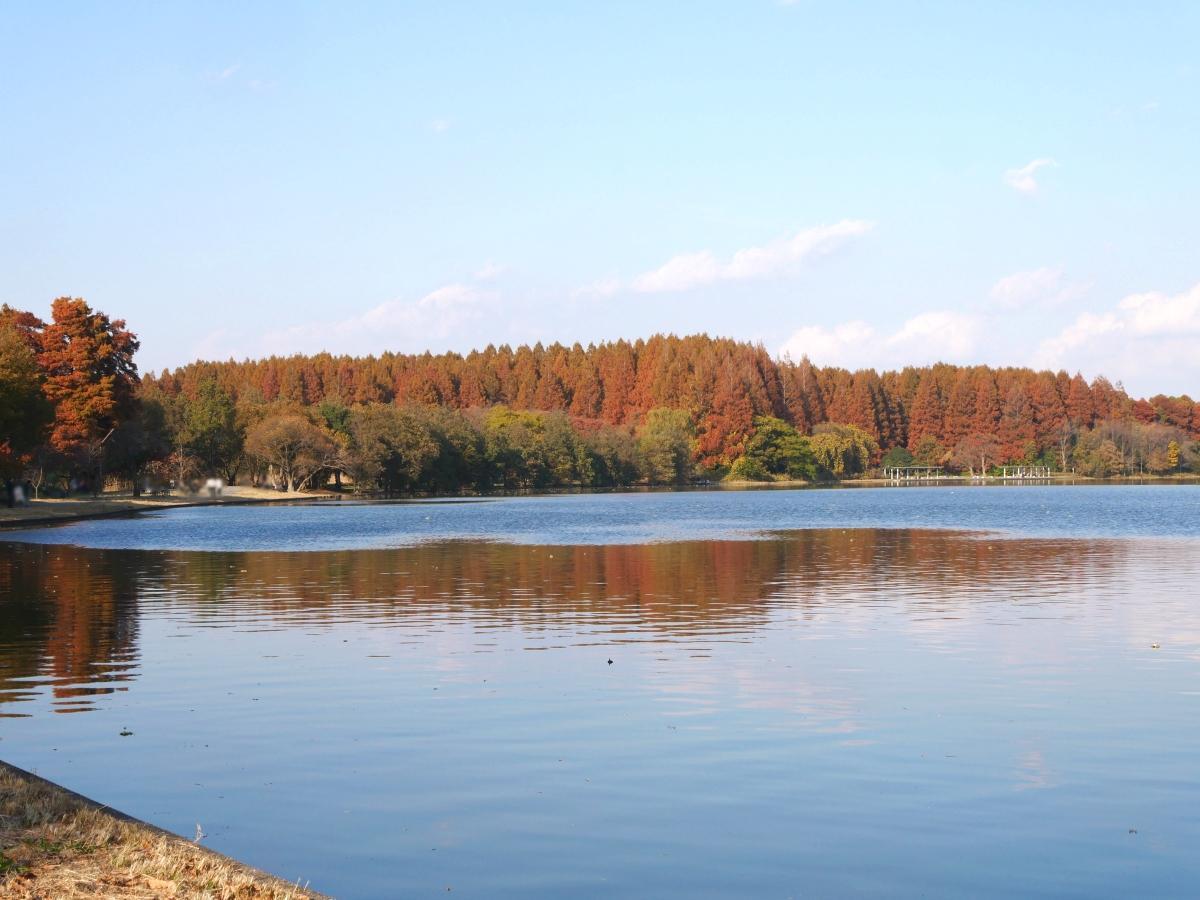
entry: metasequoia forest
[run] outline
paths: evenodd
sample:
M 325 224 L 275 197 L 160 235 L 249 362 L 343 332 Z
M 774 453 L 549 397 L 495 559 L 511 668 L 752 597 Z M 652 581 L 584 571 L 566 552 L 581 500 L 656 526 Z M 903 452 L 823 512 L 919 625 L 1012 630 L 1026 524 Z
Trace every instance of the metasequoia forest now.
M 675 483 L 723 478 L 752 481 L 854 478 L 887 465 L 923 464 L 979 475 L 1006 463 L 1036 463 L 1060 471 L 1102 477 L 1185 473 L 1199 468 L 1200 406 L 1188 396 L 1131 398 L 1119 383 L 1060 372 L 940 364 L 882 372 L 844 369 L 773 357 L 760 345 L 698 335 L 583 345 L 492 346 L 466 354 L 299 355 L 258 360 L 194 363 L 140 377 L 134 359 L 140 343 L 125 325 L 75 298 L 58 298 L 47 319 L 5 306 L 0 312 L 0 464 L 6 478 L 28 478 L 39 491 L 55 492 L 125 485 L 139 491 L 208 477 L 299 490 L 329 486 L 382 493 Z

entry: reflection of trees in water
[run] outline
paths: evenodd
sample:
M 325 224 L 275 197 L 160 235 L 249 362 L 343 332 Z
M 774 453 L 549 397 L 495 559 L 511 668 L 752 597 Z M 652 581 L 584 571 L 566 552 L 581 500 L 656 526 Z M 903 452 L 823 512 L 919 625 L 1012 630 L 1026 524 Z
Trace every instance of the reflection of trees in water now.
M 759 541 L 698 541 L 641 545 L 547 547 L 469 542 L 451 542 L 388 550 L 305 553 L 167 554 L 166 570 L 176 588 L 172 596 L 198 614 L 237 616 L 248 603 L 258 611 L 332 622 L 353 618 L 422 616 L 450 610 L 529 625 L 540 621 L 569 622 L 573 616 L 628 621 L 664 629 L 721 627 L 732 622 L 750 625 L 764 621 L 772 606 L 815 608 L 829 602 L 913 600 L 952 607 L 989 592 L 1008 592 L 1035 579 L 1043 596 L 1106 576 L 1124 555 L 1122 543 L 991 539 L 964 534 L 912 530 L 812 530 Z
M 745 635 L 765 626 L 779 607 L 804 616 L 845 604 L 891 603 L 924 614 L 956 610 L 990 595 L 1027 595 L 1032 584 L 1041 600 L 1108 577 L 1129 553 L 1127 543 L 1113 542 L 1009 540 L 921 530 L 816 530 L 787 533 L 770 540 L 686 542 L 642 545 L 544 547 L 466 542 L 443 543 L 388 550 L 299 553 L 219 553 L 91 550 L 60 546 L 8 545 L 0 557 L 0 700 L 19 698 L 29 687 L 11 679 L 34 676 L 52 683 L 59 702 L 114 688 L 112 683 L 133 678 L 138 611 L 166 608 L 200 624 L 244 624 L 265 620 L 287 625 L 322 625 L 354 620 L 415 626 L 447 619 L 529 629 L 618 624 L 622 635 L 643 631 L 648 638 L 671 639 L 733 631 Z
M 125 689 L 114 683 L 132 680 L 136 662 L 137 607 L 138 585 L 147 573 L 143 566 L 130 565 L 126 554 L 118 551 L 86 551 L 68 547 L 9 544 L 0 554 L 0 664 L 0 702 L 28 697 L 36 684 L 51 684 L 58 711 L 87 708 L 89 696 Z

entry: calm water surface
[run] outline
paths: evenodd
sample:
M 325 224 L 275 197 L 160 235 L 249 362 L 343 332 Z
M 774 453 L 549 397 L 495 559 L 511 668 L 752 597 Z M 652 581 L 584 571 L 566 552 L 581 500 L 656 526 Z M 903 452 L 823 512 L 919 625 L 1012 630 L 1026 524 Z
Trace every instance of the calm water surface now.
M 337 515 L 332 517 L 326 503 L 183 508 L 142 516 L 88 521 L 64 527 L 8 534 L 16 540 L 117 549 L 253 550 L 322 550 L 390 548 L 440 540 L 476 539 L 531 544 L 602 544 L 762 537 L 779 530 L 862 527 L 968 529 L 1023 536 L 1066 537 L 1200 536 L 1200 485 L 1160 485 L 1012 486 L 870 488 L 866 489 L 700 491 L 543 496 L 474 501 L 372 503 L 340 502 Z
M 197 509 L 6 536 L 0 547 L 0 757 L 185 835 L 201 823 L 209 846 L 344 897 L 469 896 L 1195 896 L 1200 880 L 1200 488 L 1093 487 L 657 494 L 531 498 L 496 502 Z

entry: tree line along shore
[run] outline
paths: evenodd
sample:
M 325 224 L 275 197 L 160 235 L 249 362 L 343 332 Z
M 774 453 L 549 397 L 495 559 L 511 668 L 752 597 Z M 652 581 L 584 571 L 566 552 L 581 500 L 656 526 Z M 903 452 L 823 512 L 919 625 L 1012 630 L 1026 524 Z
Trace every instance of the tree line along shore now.
M 47 497 L 122 485 L 134 492 L 178 490 L 216 476 L 225 482 L 292 492 L 332 486 L 385 495 L 688 483 L 695 480 L 800 481 L 862 477 L 884 467 L 926 465 L 977 476 L 1003 464 L 1023 464 L 1096 477 L 1187 474 L 1200 470 L 1200 405 L 1187 396 L 1130 397 L 1119 383 L 1060 372 L 940 364 L 892 371 L 848 370 L 771 357 L 762 346 L 702 335 L 580 345 L 493 347 L 467 354 L 300 355 L 238 362 L 197 362 L 156 374 L 139 374 L 135 359 L 140 343 L 124 322 L 93 309 L 81 298 L 53 300 L 48 318 L 6 306 L 0 309 L 0 474 Z

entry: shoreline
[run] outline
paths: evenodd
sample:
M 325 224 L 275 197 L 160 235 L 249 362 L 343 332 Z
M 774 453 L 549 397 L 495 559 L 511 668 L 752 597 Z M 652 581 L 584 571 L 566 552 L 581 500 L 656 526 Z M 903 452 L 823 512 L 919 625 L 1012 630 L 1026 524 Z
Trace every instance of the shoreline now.
M 340 495 L 321 492 L 308 494 L 284 493 L 260 489 L 235 487 L 226 489 L 226 493 L 218 498 L 173 496 L 159 497 L 142 497 L 122 496 L 69 499 L 41 499 L 33 501 L 31 506 L 16 508 L 0 508 L 0 531 L 51 526 L 93 519 L 118 517 L 156 510 L 193 507 L 305 502 L 340 499 Z
M 966 476 L 945 476 L 940 479 L 897 481 L 880 477 L 856 478 L 824 482 L 799 480 L 758 481 L 724 480 L 692 485 L 636 485 L 623 488 L 591 489 L 566 487 L 538 490 L 508 491 L 489 494 L 477 493 L 424 494 L 401 497 L 373 497 L 324 491 L 311 493 L 284 493 L 258 488 L 228 488 L 221 498 L 179 497 L 128 497 L 35 500 L 33 506 L 16 509 L 0 508 L 0 532 L 53 526 L 94 519 L 129 516 L 154 510 L 211 506 L 351 501 L 362 503 L 424 502 L 450 500 L 469 502 L 511 497 L 561 496 L 583 494 L 640 493 L 770 489 L 793 490 L 893 487 L 933 487 L 1139 485 L 1200 484 L 1200 474 L 1130 476 L 1100 479 L 1082 475 L 1069 474 L 1040 479 L 971 478 Z
M 118 900 L 159 896 L 196 897 L 217 896 L 246 900 L 329 900 L 325 895 L 285 880 L 114 809 L 25 770 L 0 760 L 0 893 L 15 900 L 52 897 L 64 899 L 101 896 Z

